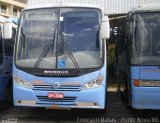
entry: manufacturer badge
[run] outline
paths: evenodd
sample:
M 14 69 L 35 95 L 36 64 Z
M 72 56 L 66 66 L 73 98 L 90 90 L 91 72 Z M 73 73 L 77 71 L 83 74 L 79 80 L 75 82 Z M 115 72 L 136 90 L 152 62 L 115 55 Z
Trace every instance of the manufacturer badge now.
M 59 88 L 60 86 L 61 85 L 57 82 L 53 83 L 52 87 L 55 88 Z

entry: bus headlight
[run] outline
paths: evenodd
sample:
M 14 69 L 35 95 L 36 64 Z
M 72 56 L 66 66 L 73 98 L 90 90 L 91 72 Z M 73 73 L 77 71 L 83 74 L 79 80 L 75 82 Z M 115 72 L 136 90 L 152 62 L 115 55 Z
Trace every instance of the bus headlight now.
M 17 76 L 14 76 L 14 79 L 17 85 L 27 88 L 32 89 L 33 88 L 31 83 L 27 82 L 29 81 L 24 80 L 21 78 Z
M 103 77 L 101 76 L 99 76 L 99 77 L 84 84 L 82 88 L 82 90 L 90 89 L 93 88 L 100 87 L 101 86 L 103 81 Z

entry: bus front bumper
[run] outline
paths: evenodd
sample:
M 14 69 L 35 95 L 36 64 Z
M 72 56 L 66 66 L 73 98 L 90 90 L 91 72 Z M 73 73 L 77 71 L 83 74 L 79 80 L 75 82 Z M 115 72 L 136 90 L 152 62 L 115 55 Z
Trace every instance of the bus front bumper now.
M 18 86 L 14 84 L 13 92 L 14 100 L 14 104 L 15 106 L 19 106 L 38 107 L 44 107 L 48 109 L 64 109 L 77 108 L 96 109 L 104 109 L 105 107 L 105 97 L 106 91 L 105 86 L 102 85 L 101 87 L 91 89 L 75 92 L 76 91 L 68 92 L 58 92 L 60 93 L 64 93 L 64 97 L 68 97 L 67 98 L 61 101 L 56 100 L 52 100 L 48 99 L 48 93 L 53 91 L 35 91 L 31 89 L 24 88 L 20 86 Z

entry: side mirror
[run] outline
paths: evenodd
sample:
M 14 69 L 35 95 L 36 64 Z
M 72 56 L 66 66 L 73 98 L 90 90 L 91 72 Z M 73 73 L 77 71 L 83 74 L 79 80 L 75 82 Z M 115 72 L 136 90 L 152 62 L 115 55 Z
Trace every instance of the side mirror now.
M 109 39 L 110 35 L 110 29 L 109 20 L 108 16 L 103 16 L 102 20 L 101 29 L 101 33 L 102 39 Z
M 12 37 L 12 23 L 8 22 L 6 23 L 4 23 L 4 39 L 11 39 Z

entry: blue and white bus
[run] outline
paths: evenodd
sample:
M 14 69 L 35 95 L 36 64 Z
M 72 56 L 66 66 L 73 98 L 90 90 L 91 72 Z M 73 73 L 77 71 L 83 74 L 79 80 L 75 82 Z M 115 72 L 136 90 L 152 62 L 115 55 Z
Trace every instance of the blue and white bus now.
M 131 10 L 128 15 L 127 18 L 125 25 L 125 30 L 120 32 L 124 38 L 121 38 L 118 42 L 118 80 L 120 84 L 120 90 L 122 93 L 122 97 L 124 97 L 133 108 L 138 109 L 160 109 L 160 97 L 159 99 L 160 91 L 160 4 L 155 4 L 157 5 L 145 5 Z
M 0 103 L 1 101 L 4 105 L 4 101 L 7 101 L 7 105 L 8 103 L 11 104 L 12 102 L 12 73 L 13 55 L 14 39 L 16 32 L 17 25 L 13 23 L 11 18 L 9 19 L 8 17 L 8 19 L 1 16 L 0 17 Z
M 69 108 L 80 108 L 101 109 L 105 109 L 107 82 L 106 39 L 109 38 L 109 21 L 108 17 L 104 15 L 102 11 L 99 7 L 91 6 L 84 6 L 61 4 L 62 5 L 52 6 L 35 7 L 26 9 L 21 13 L 20 22 L 18 29 L 15 46 L 13 72 L 13 79 L 14 83 L 13 85 L 14 105 L 17 106 L 45 107 L 50 109 Z

